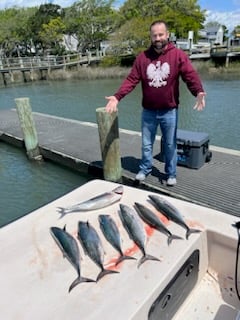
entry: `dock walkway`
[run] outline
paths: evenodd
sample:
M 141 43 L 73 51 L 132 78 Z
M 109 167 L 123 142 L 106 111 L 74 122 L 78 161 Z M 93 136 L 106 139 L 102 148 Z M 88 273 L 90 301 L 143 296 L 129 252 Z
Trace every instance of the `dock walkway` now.
M 211 161 L 204 164 L 199 170 L 187 168 L 182 166 L 178 166 L 178 182 L 176 186 L 172 187 L 167 187 L 164 178 L 164 164 L 158 160 L 160 148 L 160 137 L 157 137 L 154 147 L 154 161 L 152 174 L 148 176 L 144 182 L 138 185 L 135 180 L 135 176 L 138 171 L 138 166 L 141 155 L 141 137 L 139 132 L 128 131 L 120 129 L 120 148 L 122 164 L 122 178 L 124 184 L 158 192 L 197 204 L 240 217 L 240 151 L 211 146 L 210 140 L 210 149 L 213 155 Z M 96 124 L 84 122 L 37 113 L 33 113 L 33 116 L 37 130 L 40 150 L 44 158 L 69 167 L 84 173 L 88 173 L 96 177 L 102 176 L 102 160 L 99 142 L 98 129 Z M 23 138 L 16 110 L 0 110 L 0 140 L 19 147 L 24 147 Z

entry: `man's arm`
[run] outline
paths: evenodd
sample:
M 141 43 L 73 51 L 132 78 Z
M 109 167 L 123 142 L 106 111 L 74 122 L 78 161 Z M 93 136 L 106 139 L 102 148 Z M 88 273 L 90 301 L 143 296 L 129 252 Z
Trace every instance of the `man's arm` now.
M 141 77 L 141 75 L 138 69 L 139 57 L 137 57 L 134 62 L 133 66 L 130 72 L 121 85 L 117 92 L 112 96 L 108 96 L 104 97 L 108 100 L 106 107 L 106 112 L 107 112 L 111 113 L 117 111 L 117 106 L 120 100 L 122 99 L 134 89 L 139 82 Z
M 198 73 L 197 72 L 193 66 L 188 56 L 183 52 L 181 52 L 180 55 L 181 66 L 180 69 L 180 73 L 183 80 L 186 84 L 189 90 L 196 98 L 196 103 L 193 108 L 199 111 L 202 111 L 205 107 L 205 98 L 206 94 L 204 91 L 202 83 Z

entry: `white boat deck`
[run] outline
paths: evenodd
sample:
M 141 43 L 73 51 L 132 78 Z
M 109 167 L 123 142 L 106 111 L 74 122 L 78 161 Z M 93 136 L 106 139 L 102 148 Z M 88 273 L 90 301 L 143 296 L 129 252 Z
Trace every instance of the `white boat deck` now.
M 191 254 L 196 250 L 200 250 L 199 269 L 196 283 L 192 291 L 175 315 L 174 320 L 202 319 L 207 320 L 226 320 L 239 319 L 240 302 L 237 298 L 234 285 L 235 257 L 238 237 L 236 229 L 231 225 L 238 221 L 236 217 L 194 204 L 171 198 L 166 198 L 180 210 L 190 227 L 199 228 L 203 231 L 197 234 L 191 234 L 189 240 L 185 240 L 185 230 L 174 223 L 163 220 L 171 232 L 184 238 L 181 240 L 173 240 L 172 244 L 168 247 L 166 235 L 148 228 L 148 241 L 146 247 L 146 252 L 159 258 L 162 262 L 154 261 L 147 261 L 137 269 L 137 262 L 142 255 L 127 235 L 121 224 L 118 213 L 119 209 L 119 202 L 103 209 L 86 212 L 77 212 L 66 215 L 61 219 L 56 207 L 66 207 L 84 201 L 102 193 L 113 189 L 118 184 L 99 180 L 93 180 L 68 194 L 16 221 L 0 229 L 0 249 L 1 253 L 0 274 L 0 318 L 6 320 L 40 320 L 56 319 L 61 320 L 72 319 L 97 320 L 101 319 L 110 320 L 122 320 L 173 319 L 165 317 L 152 318 L 148 316 L 150 308 L 156 299 L 172 279 Z M 102 239 L 105 252 L 105 266 L 116 269 L 120 274 L 110 274 L 103 278 L 97 283 L 83 283 L 78 285 L 68 294 L 68 287 L 78 275 L 70 263 L 64 258 L 49 232 L 51 226 L 65 227 L 73 236 L 77 237 L 77 225 L 80 220 L 90 222 L 97 230 Z M 118 225 L 122 239 L 123 251 L 133 255 L 137 260 L 125 260 L 115 268 L 114 263 L 119 255 L 104 238 L 99 227 L 98 214 L 110 214 Z M 150 192 L 125 186 L 121 203 L 131 206 L 137 201 L 144 204 L 157 213 L 148 200 Z M 83 252 L 82 248 L 79 243 L 81 255 L 81 272 L 82 276 L 95 279 L 100 270 Z
M 229 303 L 226 302 L 222 296 L 222 289 L 219 284 L 218 280 L 213 277 L 208 273 L 206 273 L 199 285 L 195 289 L 180 311 L 177 314 L 174 319 L 195 320 L 234 320 L 240 319 L 240 315 L 239 311 Z M 228 291 L 229 297 L 231 296 L 231 290 Z
M 240 301 L 237 299 L 234 280 L 235 266 L 236 245 L 235 241 L 220 233 L 209 231 L 208 238 L 208 253 L 209 259 L 207 272 L 186 300 L 179 312 L 176 315 L 174 319 L 178 320 L 182 319 L 187 320 L 203 320 L 240 320 Z M 238 281 L 238 289 L 240 285 L 240 278 Z M 240 273 L 240 268 L 238 268 L 238 276 Z

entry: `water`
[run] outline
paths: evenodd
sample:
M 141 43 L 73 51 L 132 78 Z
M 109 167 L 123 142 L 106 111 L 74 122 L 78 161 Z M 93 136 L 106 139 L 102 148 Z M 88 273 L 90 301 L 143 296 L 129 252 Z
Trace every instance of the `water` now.
M 0 141 L 0 177 L 1 181 L 0 186 L 0 226 L 4 225 L 8 222 L 15 220 L 15 219 L 24 215 L 78 187 L 92 178 L 88 177 L 59 166 L 47 161 L 40 164 L 38 163 L 28 161 L 24 150 L 16 148 Z
M 42 166 L 28 161 L 24 151 L 0 142 L 0 177 L 1 181 L 0 188 L 0 226 L 37 208 L 55 199 L 81 185 L 92 178 L 83 176 L 83 175 L 46 161 Z M 120 84 L 121 80 L 106 79 L 108 80 L 74 80 L 49 82 L 45 81 L 14 86 L 0 89 L 1 99 L 0 109 L 15 108 L 14 98 L 29 97 L 33 111 L 40 112 L 83 121 L 96 122 L 96 108 L 105 106 L 106 101 L 104 97 L 113 94 Z M 239 92 L 240 80 L 220 77 L 212 79 L 202 77 L 207 96 L 206 100 L 207 106 L 203 112 L 198 112 L 192 109 L 196 99 L 190 95 L 184 84 L 181 84 L 181 97 L 179 113 L 179 128 L 190 130 L 207 132 L 210 137 L 210 143 L 213 145 L 240 150 L 240 131 L 238 122 L 240 106 Z M 135 90 L 121 101 L 119 105 L 119 127 L 126 129 L 140 131 L 141 97 L 141 89 L 139 85 Z
M 85 121 L 96 122 L 96 108 L 105 106 L 106 101 L 104 97 L 113 94 L 122 81 L 109 79 L 108 80 L 70 81 L 72 80 L 50 82 L 44 81 L 36 83 L 13 87 L 4 88 L 0 89 L 1 99 L 0 109 L 15 107 L 14 98 L 25 97 L 29 97 L 33 111 L 47 113 L 53 115 Z M 208 132 L 210 139 L 212 145 L 240 150 L 240 128 L 237 121 L 239 117 L 240 103 L 239 95 L 240 79 L 225 79 L 221 78 L 209 79 L 202 77 L 205 89 L 207 93 L 206 104 L 206 109 L 202 112 L 198 112 L 192 108 L 195 102 L 195 99 L 186 88 L 185 84 L 181 84 L 181 96 L 179 112 L 179 128 L 190 130 Z M 141 95 L 141 89 L 139 85 L 135 90 L 122 100 L 119 105 L 119 127 L 127 129 L 140 131 Z

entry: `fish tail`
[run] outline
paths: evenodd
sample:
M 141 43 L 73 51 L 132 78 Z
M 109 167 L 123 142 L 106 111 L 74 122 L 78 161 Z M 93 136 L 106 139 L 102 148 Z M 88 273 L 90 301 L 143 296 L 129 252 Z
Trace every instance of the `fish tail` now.
M 176 239 L 182 240 L 183 238 L 179 236 L 171 234 L 171 235 L 168 236 L 168 244 L 169 246 L 172 242 L 172 240 L 178 240 Z
M 139 262 L 137 267 L 139 268 L 142 264 L 148 260 L 161 261 L 161 260 L 151 255 L 147 254 L 145 255 L 143 255 Z
M 120 263 L 125 260 L 136 260 L 136 258 L 131 256 L 123 255 L 121 255 L 116 262 L 115 265 L 116 266 Z
M 61 207 L 57 207 L 58 211 L 57 209 L 58 214 L 59 212 L 60 214 L 59 220 L 60 219 L 64 216 L 66 216 L 64 215 L 68 213 L 66 212 L 65 208 Z
M 69 288 L 68 292 L 69 292 L 75 287 L 79 284 L 85 282 L 96 282 L 95 280 L 83 277 L 79 276 L 81 277 L 79 277 L 73 281 Z
M 102 278 L 107 275 L 109 274 L 118 273 L 120 272 L 113 270 L 103 269 L 98 275 L 96 281 L 97 282 Z
M 190 235 L 190 234 L 195 233 L 199 233 L 202 231 L 198 229 L 189 229 L 191 228 L 187 229 L 186 236 L 187 241 L 188 239 Z

